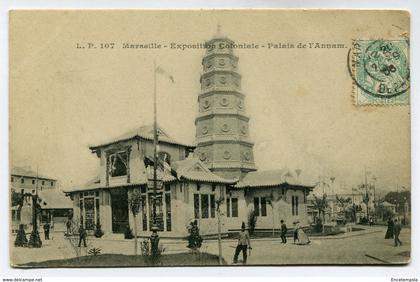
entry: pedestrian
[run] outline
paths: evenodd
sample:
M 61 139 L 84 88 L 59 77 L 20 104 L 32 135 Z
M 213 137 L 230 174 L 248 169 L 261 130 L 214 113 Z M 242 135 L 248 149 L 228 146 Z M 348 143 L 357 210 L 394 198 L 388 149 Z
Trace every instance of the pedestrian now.
M 44 231 L 45 240 L 49 240 L 50 224 L 47 222 L 46 222 L 43 227 Z
M 372 226 L 373 226 L 374 222 L 373 217 L 370 217 L 369 221 L 369 225 Z
M 385 239 L 393 239 L 394 237 L 394 223 L 391 217 L 388 218 L 387 226 L 387 230 L 385 235 Z
M 297 229 L 296 227 L 297 233 L 297 245 L 305 245 L 310 244 L 310 241 L 307 235 L 304 231 L 302 227 L 300 225 L 298 220 L 297 225 Z
M 397 219 L 395 219 L 394 222 L 394 239 L 395 245 L 393 246 L 397 247 L 399 245 L 401 246 L 402 244 L 401 239 L 400 241 L 399 237 L 402 227 L 400 223 L 399 223 Z
M 234 258 L 235 265 L 238 261 L 238 257 L 241 251 L 242 251 L 243 255 L 243 264 L 246 264 L 247 260 L 247 249 L 251 250 L 252 248 L 251 249 L 250 237 L 248 232 L 245 227 L 245 223 L 243 222 L 242 221 L 241 230 L 239 234 L 238 243 L 238 244 L 235 251 Z
M 298 223 L 296 220 L 294 223 L 293 221 L 294 229 L 293 235 L 294 241 L 294 243 L 295 245 L 298 240 L 298 227 L 297 223 Z
M 85 247 L 87 247 L 86 241 L 87 233 L 83 226 L 83 224 L 81 224 L 79 230 L 78 229 L 79 233 L 79 242 L 78 247 L 81 247 L 81 242 L 83 241 L 84 248 Z
M 281 222 L 281 237 L 282 243 L 286 244 L 287 242 L 286 236 L 287 232 L 287 228 L 286 224 L 285 224 L 283 219 L 279 222 Z

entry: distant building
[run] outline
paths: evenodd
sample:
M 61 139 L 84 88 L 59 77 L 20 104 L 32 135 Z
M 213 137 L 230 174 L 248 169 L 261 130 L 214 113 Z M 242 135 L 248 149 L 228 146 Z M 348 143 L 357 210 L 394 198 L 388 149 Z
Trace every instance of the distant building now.
M 22 168 L 18 167 L 13 167 L 11 172 L 11 176 L 10 183 L 11 187 L 15 192 L 22 193 L 30 193 L 34 194 L 37 186 L 39 191 L 50 189 L 55 189 L 57 185 L 57 180 L 47 176 L 39 174 L 39 175 L 35 172 L 29 169 Z
M 294 221 L 299 221 L 302 226 L 308 225 L 307 208 L 308 202 L 307 198 L 314 186 L 302 184 L 297 175 L 286 168 L 275 170 L 250 172 L 236 185 L 228 190 L 232 199 L 237 198 L 242 207 L 239 217 L 228 222 L 230 228 L 238 230 L 241 222 L 248 222 L 248 217 L 251 211 L 255 211 L 258 217 L 257 222 L 256 229 L 264 230 L 279 229 L 281 220 L 284 220 L 287 226 L 292 227 Z
M 31 195 L 38 193 L 39 199 L 39 204 L 41 208 L 41 215 L 38 220 L 42 223 L 48 221 L 54 226 L 55 230 L 64 230 L 64 224 L 68 217 L 72 212 L 72 202 L 67 198 L 65 196 L 63 192 L 57 189 L 57 180 L 53 178 L 40 174 L 28 169 L 17 167 L 13 167 L 11 172 L 10 185 L 11 191 L 16 193 L 22 195 L 22 205 L 11 207 L 12 223 L 12 230 L 17 230 L 19 224 L 24 224 L 26 230 L 31 229 L 32 223 L 33 204 Z

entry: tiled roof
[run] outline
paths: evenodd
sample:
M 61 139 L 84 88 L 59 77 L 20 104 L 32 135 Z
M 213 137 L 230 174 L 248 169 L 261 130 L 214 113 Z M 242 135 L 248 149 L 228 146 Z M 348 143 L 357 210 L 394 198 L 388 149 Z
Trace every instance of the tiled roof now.
M 101 184 L 99 178 L 97 177 L 93 179 L 82 185 L 80 185 L 78 186 L 65 188 L 63 189 L 65 193 L 70 192 L 80 191 L 93 190 L 98 189 L 104 186 L 104 185 Z
M 13 167 L 11 170 L 11 175 L 18 176 L 23 176 L 36 178 L 37 177 L 42 179 L 55 180 L 54 178 L 38 173 L 28 168 L 17 167 Z
M 65 196 L 65 194 L 61 191 L 53 189 L 45 189 L 47 190 L 38 191 L 38 196 L 42 199 L 41 206 L 42 209 L 68 209 L 73 208 L 73 204 L 71 199 Z
M 182 178 L 193 181 L 229 184 L 233 184 L 237 182 L 237 180 L 231 179 L 226 179 L 219 176 L 213 173 L 197 158 L 192 158 L 184 160 L 175 162 L 172 167 L 177 171 L 178 178 L 182 179 Z
M 125 187 L 143 185 L 147 184 L 147 180 L 145 179 L 141 179 L 140 181 L 136 181 L 128 183 L 117 183 L 110 181 L 109 185 L 107 186 L 106 187 L 105 183 L 101 183 L 98 178 L 96 178 L 92 180 L 83 185 L 65 188 L 64 191 L 65 193 L 83 191 L 93 190 L 100 189 L 110 189 L 114 188 Z M 165 182 L 165 178 L 164 176 L 164 180 Z
M 235 186 L 236 188 L 257 187 L 267 187 L 278 186 L 284 184 L 289 184 L 289 185 L 305 187 L 309 188 L 313 188 L 316 184 L 304 184 L 299 180 L 298 180 L 296 175 L 286 168 L 278 170 L 258 171 L 250 172 L 240 181 Z
M 73 208 L 73 204 L 71 199 L 65 196 L 65 192 L 54 188 L 49 188 L 42 190 L 38 189 L 38 194 L 40 201 L 41 199 L 40 204 L 42 209 L 68 209 Z M 16 190 L 14 190 L 15 192 L 20 193 L 20 191 Z M 34 190 L 33 189 L 31 194 L 35 194 Z
M 135 138 L 142 138 L 148 140 L 153 140 L 153 132 L 154 130 L 153 125 L 148 125 L 146 126 L 142 126 L 126 133 L 116 138 L 111 139 L 102 143 L 98 145 L 89 146 L 90 150 L 94 150 L 100 147 L 105 146 L 119 142 L 129 140 Z M 158 126 L 158 130 L 159 136 L 158 138 L 159 142 L 163 142 L 187 147 L 194 148 L 195 146 L 190 144 L 186 144 L 175 140 L 168 135 L 162 128 Z
M 174 162 L 171 167 L 176 173 L 176 178 L 166 167 L 163 172 L 163 182 L 166 183 L 183 179 L 192 181 L 203 182 L 227 184 L 235 184 L 238 180 L 223 178 L 213 173 L 197 158 L 190 158 L 188 159 Z M 84 185 L 64 189 L 65 193 L 101 189 L 109 189 L 113 188 L 135 186 L 147 184 L 147 177 L 143 177 L 139 180 L 135 181 L 131 181 L 131 183 L 114 183 L 111 181 L 107 187 L 104 183 L 100 183 L 99 178 L 95 178 Z M 141 175 L 146 175 L 145 173 L 141 173 Z

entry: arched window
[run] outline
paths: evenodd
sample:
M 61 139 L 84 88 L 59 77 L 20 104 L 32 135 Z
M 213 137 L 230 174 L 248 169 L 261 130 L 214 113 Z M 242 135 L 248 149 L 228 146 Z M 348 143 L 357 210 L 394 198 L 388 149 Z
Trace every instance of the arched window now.
M 167 152 L 163 151 L 159 151 L 161 152 L 158 152 L 158 158 L 163 161 L 169 164 L 171 164 L 171 155 Z
M 115 177 L 127 175 L 128 157 L 128 155 L 126 151 L 120 151 L 122 152 L 117 152 L 109 155 L 109 172 L 111 177 Z

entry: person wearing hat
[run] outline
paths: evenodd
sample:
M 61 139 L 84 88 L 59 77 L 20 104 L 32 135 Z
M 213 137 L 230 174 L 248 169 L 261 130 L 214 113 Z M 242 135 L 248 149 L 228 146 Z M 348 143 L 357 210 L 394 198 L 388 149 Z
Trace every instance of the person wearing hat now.
M 401 240 L 399 238 L 400 233 L 402 228 L 401 224 L 398 221 L 398 219 L 395 219 L 394 222 L 394 244 L 395 242 L 394 246 L 397 247 L 398 245 L 401 246 L 402 244 Z
M 82 240 L 83 242 L 84 247 L 87 247 L 86 240 L 87 234 L 86 230 L 83 226 L 83 224 L 80 224 L 79 233 L 79 242 L 78 247 L 81 247 Z
M 286 244 L 287 242 L 286 236 L 287 232 L 287 228 L 286 224 L 285 224 L 283 219 L 279 222 L 281 222 L 281 231 L 280 238 L 281 236 L 282 243 Z
M 296 221 L 294 234 L 295 238 L 294 243 L 297 245 L 306 245 L 310 244 L 310 241 L 308 237 L 301 226 L 299 221 Z
M 238 243 L 238 244 L 235 251 L 234 258 L 235 265 L 238 261 L 238 257 L 241 251 L 242 251 L 243 255 L 243 264 L 246 264 L 247 260 L 247 251 L 249 247 L 250 251 L 252 249 L 250 241 L 250 237 L 248 232 L 245 227 L 245 223 L 243 222 L 242 221 L 241 230 L 239 234 Z
M 51 225 L 47 222 L 46 222 L 43 227 L 44 230 L 45 240 L 49 240 L 50 226 Z

